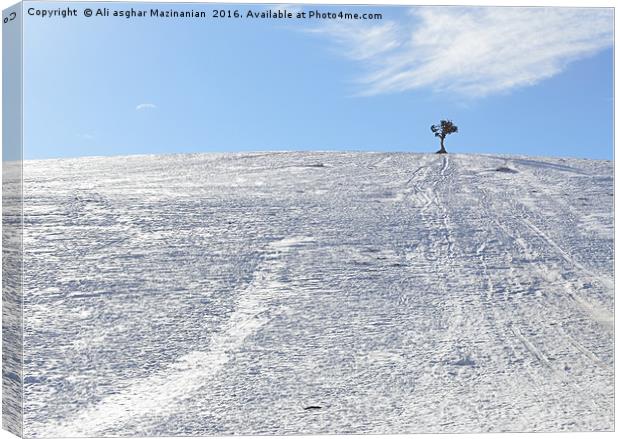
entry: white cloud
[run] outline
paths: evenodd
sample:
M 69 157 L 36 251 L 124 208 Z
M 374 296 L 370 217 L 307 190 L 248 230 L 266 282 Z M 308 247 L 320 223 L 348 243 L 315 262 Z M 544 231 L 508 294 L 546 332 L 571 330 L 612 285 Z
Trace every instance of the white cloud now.
M 560 73 L 568 63 L 591 55 L 613 44 L 613 13 L 611 9 L 564 8 L 476 8 L 426 7 L 411 10 L 411 20 L 406 22 L 387 21 L 381 24 L 368 26 L 366 22 L 345 23 L 341 22 L 330 23 L 310 31 L 331 37 L 344 51 L 345 56 L 363 63 L 366 73 L 359 80 L 362 87 L 361 94 L 370 95 L 426 88 L 441 92 L 455 92 L 465 96 L 478 97 L 535 84 Z
M 143 103 L 138 105 L 135 108 L 137 112 L 138 111 L 149 109 L 154 109 L 158 108 L 155 104 L 149 103 Z
M 319 28 L 309 29 L 308 32 L 327 35 L 346 50 L 346 56 L 359 61 L 367 60 L 371 60 L 392 50 L 402 47 L 404 43 L 402 40 L 404 36 L 401 28 L 395 22 L 387 22 L 381 25 L 369 26 L 365 26 L 352 22 L 344 22 L 332 21 Z

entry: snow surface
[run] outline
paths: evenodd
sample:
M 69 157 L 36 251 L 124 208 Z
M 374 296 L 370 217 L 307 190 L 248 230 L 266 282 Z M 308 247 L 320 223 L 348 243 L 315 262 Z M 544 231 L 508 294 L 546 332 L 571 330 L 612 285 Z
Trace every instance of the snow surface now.
M 613 162 L 603 161 L 496 156 L 375 153 L 255 153 L 85 158 L 25 162 L 25 435 L 34 436 L 175 435 L 613 430 L 613 358 Z

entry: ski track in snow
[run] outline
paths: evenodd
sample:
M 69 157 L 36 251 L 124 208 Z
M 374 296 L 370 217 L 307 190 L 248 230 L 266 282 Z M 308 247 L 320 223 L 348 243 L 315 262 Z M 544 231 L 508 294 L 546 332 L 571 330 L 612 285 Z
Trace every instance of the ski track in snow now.
M 153 416 L 172 409 L 181 410 L 184 399 L 189 395 L 194 394 L 218 373 L 230 359 L 229 354 L 239 349 L 246 338 L 270 320 L 262 314 L 268 311 L 269 299 L 285 286 L 279 283 L 275 274 L 282 264 L 281 258 L 286 256 L 290 249 L 311 241 L 308 237 L 282 239 L 270 244 L 265 252 L 267 260 L 258 268 L 256 277 L 238 299 L 235 310 L 230 316 L 224 327 L 210 342 L 209 350 L 205 352 L 196 351 L 185 355 L 159 373 L 154 374 L 132 384 L 119 393 L 105 399 L 93 407 L 80 413 L 67 424 L 54 425 L 42 432 L 43 436 L 56 437 L 69 437 L 99 434 L 111 428 L 119 428 L 129 421 L 147 416 Z
M 572 159 L 388 153 L 251 153 L 69 159 L 25 162 L 25 282 L 31 292 L 25 297 L 25 435 L 34 437 L 71 436 L 552 431 L 612 430 L 614 425 L 613 204 L 613 162 Z M 508 167 L 516 173 L 498 172 L 498 167 Z

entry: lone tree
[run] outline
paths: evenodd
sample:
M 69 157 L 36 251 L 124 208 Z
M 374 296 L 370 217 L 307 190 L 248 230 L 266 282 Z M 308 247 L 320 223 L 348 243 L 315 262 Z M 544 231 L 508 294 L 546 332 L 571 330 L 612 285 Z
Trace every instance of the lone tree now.
M 450 134 L 458 132 L 458 126 L 454 125 L 452 121 L 448 120 L 441 120 L 439 125 L 432 125 L 431 130 L 436 137 L 440 138 L 440 143 L 441 149 L 436 153 L 443 154 L 447 153 L 447 152 L 444 146 L 444 141 L 446 136 Z

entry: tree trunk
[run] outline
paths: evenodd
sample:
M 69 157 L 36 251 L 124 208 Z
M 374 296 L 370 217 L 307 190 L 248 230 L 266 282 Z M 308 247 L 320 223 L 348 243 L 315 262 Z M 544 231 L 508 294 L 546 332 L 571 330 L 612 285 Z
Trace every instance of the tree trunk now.
M 444 146 L 444 142 L 445 138 L 444 137 L 440 137 L 440 145 L 441 147 L 439 151 L 436 152 L 439 154 L 446 154 L 447 152 Z

